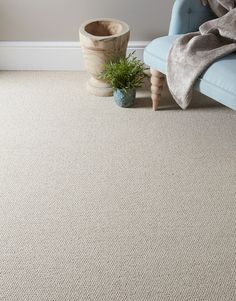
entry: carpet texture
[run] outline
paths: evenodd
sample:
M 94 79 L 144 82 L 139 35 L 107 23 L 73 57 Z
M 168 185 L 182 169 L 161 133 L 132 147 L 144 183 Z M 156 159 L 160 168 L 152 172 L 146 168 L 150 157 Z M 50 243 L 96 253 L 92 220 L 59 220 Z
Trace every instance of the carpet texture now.
M 87 77 L 83 72 L 1 72 L 0 101 L 0 301 L 18 301 L 99 300 L 103 301 L 140 300 L 196 300 L 213 301 L 236 300 L 236 113 L 197 94 L 192 105 L 188 111 L 180 111 L 167 92 L 162 101 L 162 108 L 153 113 L 147 91 L 139 91 L 135 109 L 122 109 L 116 106 L 111 98 L 98 98 L 88 95 L 84 88 Z

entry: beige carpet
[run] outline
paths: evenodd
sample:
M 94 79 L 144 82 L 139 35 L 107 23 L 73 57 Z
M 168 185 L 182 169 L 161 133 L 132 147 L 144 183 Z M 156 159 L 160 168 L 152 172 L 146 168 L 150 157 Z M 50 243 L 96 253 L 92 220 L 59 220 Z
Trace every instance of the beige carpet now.
M 155 113 L 151 110 L 147 91 L 140 92 L 135 109 L 121 109 L 114 104 L 112 98 L 103 99 L 89 96 L 84 89 L 86 78 L 84 73 L 16 72 L 1 72 L 0 101 L 0 301 L 16 301 L 99 300 L 103 301 L 140 300 L 216 301 L 236 300 L 236 113 L 197 94 L 191 108 L 186 111 L 180 111 L 167 94 L 163 99 L 161 110 Z

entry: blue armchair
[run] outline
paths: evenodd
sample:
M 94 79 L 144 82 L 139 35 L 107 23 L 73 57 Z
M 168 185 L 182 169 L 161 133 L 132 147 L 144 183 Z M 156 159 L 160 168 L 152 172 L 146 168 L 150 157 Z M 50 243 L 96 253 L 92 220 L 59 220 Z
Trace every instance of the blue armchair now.
M 152 93 L 153 109 L 157 111 L 161 97 L 161 93 L 165 79 L 165 75 L 167 70 L 167 64 L 168 54 L 174 40 L 181 35 L 189 32 L 198 31 L 200 25 L 209 20 L 215 18 L 209 7 L 206 7 L 202 5 L 200 0 L 176 0 L 174 4 L 170 27 L 168 36 L 158 38 L 151 42 L 146 48 L 144 52 L 144 60 L 151 70 L 151 89 Z M 236 52 L 223 58 L 218 60 L 214 63 L 201 75 L 194 88 L 198 91 L 210 97 L 236 111 Z

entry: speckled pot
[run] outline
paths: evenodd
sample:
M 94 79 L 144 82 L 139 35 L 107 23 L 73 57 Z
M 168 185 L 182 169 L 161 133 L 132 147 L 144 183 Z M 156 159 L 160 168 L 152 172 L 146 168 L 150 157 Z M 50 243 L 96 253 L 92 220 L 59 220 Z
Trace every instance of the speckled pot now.
M 127 91 L 122 89 L 119 89 L 114 92 L 114 98 L 117 105 L 121 107 L 126 108 L 130 107 L 134 105 L 134 103 L 136 96 L 136 89 L 132 89 Z

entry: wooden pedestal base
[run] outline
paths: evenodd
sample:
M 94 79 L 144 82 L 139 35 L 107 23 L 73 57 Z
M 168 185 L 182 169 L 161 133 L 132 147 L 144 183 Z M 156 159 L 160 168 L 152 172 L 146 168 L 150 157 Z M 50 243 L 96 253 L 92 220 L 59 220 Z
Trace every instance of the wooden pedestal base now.
M 104 97 L 108 97 L 113 96 L 113 90 L 110 86 L 110 85 L 105 82 L 101 80 L 99 80 L 95 78 L 91 77 L 88 82 L 87 85 L 87 91 L 91 94 L 97 96 Z

